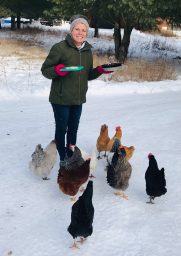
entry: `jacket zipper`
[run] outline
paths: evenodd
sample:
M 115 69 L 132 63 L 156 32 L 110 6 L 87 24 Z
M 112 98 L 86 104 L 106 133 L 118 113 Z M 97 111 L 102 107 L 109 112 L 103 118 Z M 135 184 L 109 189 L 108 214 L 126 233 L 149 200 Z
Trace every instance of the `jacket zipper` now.
M 80 105 L 81 91 L 80 89 L 81 85 L 81 71 L 79 71 L 79 103 Z M 81 50 L 79 50 L 79 54 L 80 66 L 81 64 Z

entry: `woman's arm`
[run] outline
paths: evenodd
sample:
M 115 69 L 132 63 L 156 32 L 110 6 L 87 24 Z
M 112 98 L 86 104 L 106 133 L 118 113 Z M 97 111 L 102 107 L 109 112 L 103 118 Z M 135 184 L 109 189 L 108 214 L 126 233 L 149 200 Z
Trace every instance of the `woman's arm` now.
M 47 57 L 42 65 L 41 70 L 42 73 L 44 77 L 48 78 L 49 79 L 53 79 L 57 77 L 58 77 L 58 75 L 55 70 L 55 66 L 57 66 L 60 62 L 60 48 L 57 44 L 53 46 L 50 51 Z

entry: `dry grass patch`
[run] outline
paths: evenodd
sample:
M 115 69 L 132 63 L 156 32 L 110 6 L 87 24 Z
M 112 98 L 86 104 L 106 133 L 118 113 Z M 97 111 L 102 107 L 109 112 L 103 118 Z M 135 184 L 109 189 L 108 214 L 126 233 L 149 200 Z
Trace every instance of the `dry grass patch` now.
M 41 66 L 47 54 L 44 48 L 38 47 L 32 43 L 28 41 L 17 40 L 13 39 L 2 39 L 0 42 L 0 76 L 1 84 L 5 86 L 14 86 L 10 85 L 12 76 L 16 76 L 18 86 L 24 83 L 28 86 L 33 84 L 35 85 L 39 79 L 40 71 Z M 19 80 L 22 79 L 22 81 Z
M 126 68 L 121 71 L 117 71 L 113 74 L 112 79 L 116 81 L 130 81 L 128 80 L 137 81 L 152 81 L 171 80 L 175 80 L 176 76 L 174 67 L 171 62 L 163 60 L 151 60 L 153 61 L 134 59 L 130 59 L 125 62 Z
M 2 39 L 0 43 L 0 52 L 1 57 L 18 57 L 18 59 L 25 58 L 37 59 L 41 59 L 45 58 L 46 54 L 47 54 L 44 48 L 35 46 L 31 42 L 18 40 L 10 39 Z
M 172 30 L 161 30 L 160 34 L 165 37 L 176 37 L 176 36 Z
M 128 59 L 124 64 L 124 69 L 120 70 L 117 71 L 112 74 L 111 79 L 112 80 L 120 82 L 127 81 L 153 81 L 170 80 L 174 80 L 176 79 L 176 75 L 174 63 L 171 61 L 167 61 L 162 59 L 156 60 L 131 59 Z M 104 63 L 116 62 L 113 56 L 100 56 L 94 55 L 94 67 L 95 67 Z
M 110 60 L 110 56 L 106 55 L 99 55 L 95 53 L 93 55 L 93 65 L 94 67 L 104 64 L 112 62 Z
M 53 36 L 53 35 L 55 36 L 60 35 L 64 35 L 68 33 L 63 31 L 57 30 L 52 30 L 52 28 L 48 29 L 48 26 L 46 30 L 40 29 L 42 28 L 26 27 L 26 28 L 22 28 L 22 29 L 17 31 L 18 34 L 24 35 L 28 34 L 26 35 L 32 35 L 36 37 L 36 35 L 49 35 Z M 16 33 L 16 31 L 13 32 Z

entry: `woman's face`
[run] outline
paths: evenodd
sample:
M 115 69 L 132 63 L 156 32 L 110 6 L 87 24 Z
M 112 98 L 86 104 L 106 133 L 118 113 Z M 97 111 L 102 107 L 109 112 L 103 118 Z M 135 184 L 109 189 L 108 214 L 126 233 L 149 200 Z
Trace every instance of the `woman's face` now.
M 77 23 L 74 27 L 71 33 L 72 37 L 74 42 L 77 47 L 80 47 L 85 40 L 86 40 L 87 34 L 87 29 L 86 25 L 85 25 L 82 23 Z

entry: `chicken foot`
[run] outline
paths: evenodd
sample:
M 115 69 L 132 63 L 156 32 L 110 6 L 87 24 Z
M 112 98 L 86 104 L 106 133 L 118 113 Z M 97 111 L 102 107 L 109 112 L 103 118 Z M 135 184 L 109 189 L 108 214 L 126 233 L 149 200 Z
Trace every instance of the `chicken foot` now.
M 153 199 L 154 201 L 154 197 L 152 196 L 150 196 L 149 199 L 151 201 L 145 202 L 149 204 L 154 204 Z
M 100 151 L 97 157 L 98 161 L 100 159 L 102 159 L 100 155 Z
M 117 196 L 119 196 L 127 200 L 128 200 L 128 195 L 127 195 L 122 191 L 117 191 L 119 192 L 115 192 L 113 193 Z
M 79 249 L 80 249 L 76 243 L 75 240 L 74 241 L 73 245 L 68 248 L 70 248 L 74 250 Z
M 50 178 L 46 177 L 41 178 L 44 180 L 50 180 Z
M 107 157 L 106 150 L 103 156 L 103 157 Z

